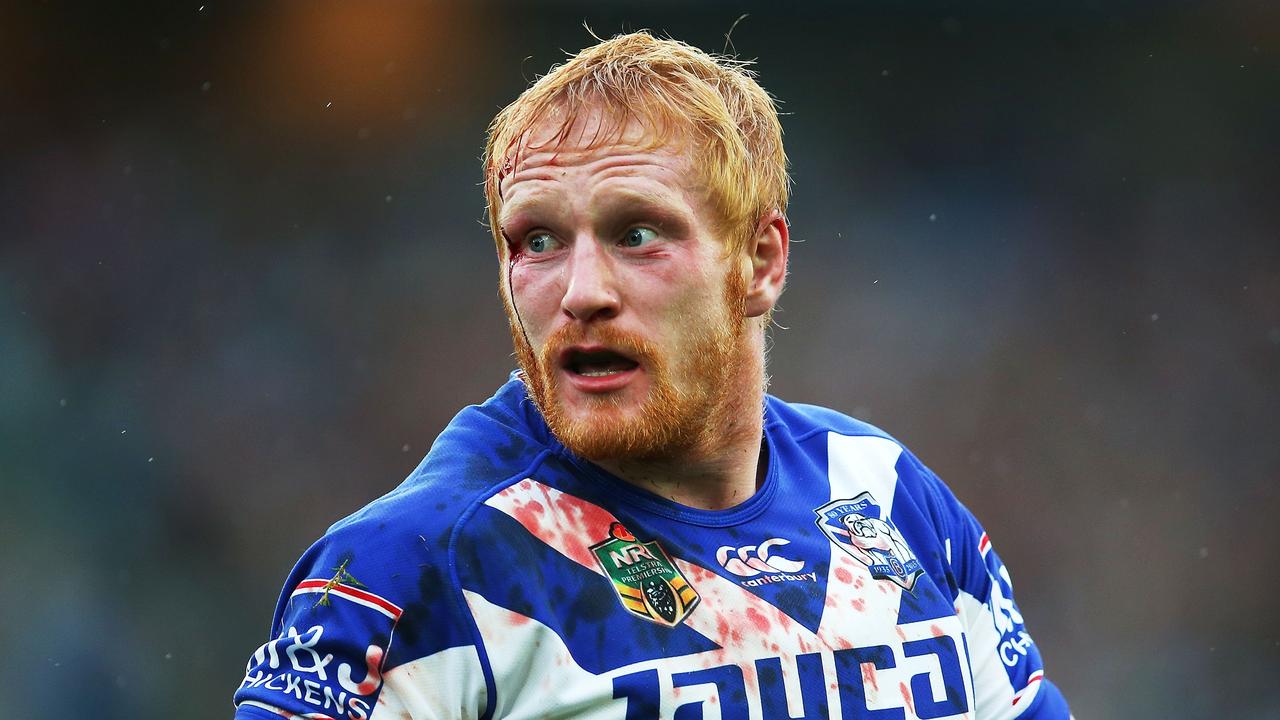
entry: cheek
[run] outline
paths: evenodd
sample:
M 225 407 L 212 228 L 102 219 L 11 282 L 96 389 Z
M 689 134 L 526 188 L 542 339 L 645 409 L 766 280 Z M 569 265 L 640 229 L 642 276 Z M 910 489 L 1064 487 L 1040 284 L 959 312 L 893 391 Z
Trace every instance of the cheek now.
M 719 286 L 706 270 L 700 257 L 691 254 L 675 257 L 668 261 L 644 266 L 626 278 L 633 304 L 643 306 L 657 317 L 695 317 L 704 313 L 703 306 L 708 299 L 717 296 Z
M 558 273 L 523 267 L 518 263 L 509 269 L 509 289 L 512 302 L 527 332 L 538 335 L 535 330 L 545 324 L 558 310 L 562 294 L 559 290 Z
M 702 273 L 695 276 L 691 271 L 671 285 L 673 290 L 666 304 L 670 311 L 686 330 L 695 333 L 698 327 L 714 319 L 719 319 L 723 317 L 724 289 L 722 280 L 717 277 L 709 277 Z

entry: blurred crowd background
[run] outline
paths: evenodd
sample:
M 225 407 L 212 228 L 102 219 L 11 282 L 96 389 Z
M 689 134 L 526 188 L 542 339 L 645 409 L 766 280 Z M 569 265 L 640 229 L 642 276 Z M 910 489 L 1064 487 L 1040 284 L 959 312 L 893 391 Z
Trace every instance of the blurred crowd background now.
M 332 522 L 399 483 L 458 409 L 486 398 L 514 368 L 483 211 L 479 157 L 488 120 L 539 74 L 600 35 L 642 28 L 757 60 L 761 81 L 780 101 L 794 177 L 792 269 L 771 351 L 772 391 L 786 399 L 826 404 L 882 426 L 913 448 L 983 520 L 1004 558 L 1050 673 L 1083 718 L 1280 718 L 1280 161 L 1280 6 L 1267 2 L 1168 3 L 674 2 L 184 2 L 151 6 L 6 2 L 0 9 L 0 663 L 0 717 L 227 718 L 248 654 L 267 637 L 274 602 L 293 560 Z

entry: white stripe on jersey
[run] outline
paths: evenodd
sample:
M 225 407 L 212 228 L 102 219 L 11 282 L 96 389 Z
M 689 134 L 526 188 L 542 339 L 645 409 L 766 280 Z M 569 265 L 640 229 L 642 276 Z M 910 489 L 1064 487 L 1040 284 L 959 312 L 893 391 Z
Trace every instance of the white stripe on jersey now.
M 831 499 L 852 498 L 862 491 L 870 492 L 882 509 L 885 519 L 889 517 L 892 508 L 897 485 L 896 463 L 902 452 L 901 446 L 889 439 L 873 436 L 846 436 L 835 433 L 828 433 L 828 476 L 831 487 Z
M 599 507 L 532 479 L 527 478 L 508 487 L 486 500 L 485 504 L 508 515 L 549 546 L 586 568 L 600 572 L 591 545 L 608 537 L 609 525 L 617 520 L 612 514 Z
M 961 590 L 957 602 L 959 613 L 967 632 L 970 662 L 975 684 L 975 697 L 983 703 L 978 709 L 984 719 L 1001 720 L 1017 717 L 1034 698 L 1035 689 L 1031 689 L 1028 695 L 1014 705 L 1013 701 L 1015 694 L 1009 683 L 1008 675 L 999 657 L 998 646 L 1002 638 L 996 629 L 988 606 L 982 603 L 966 591 Z M 1039 688 L 1039 682 L 1033 684 L 1032 688 Z
M 611 675 L 596 675 L 580 667 L 556 632 L 539 622 L 491 603 L 478 593 L 463 591 L 467 604 L 479 628 L 493 673 L 498 684 L 493 717 L 514 720 L 541 718 L 552 712 L 557 716 L 580 718 L 584 720 L 624 720 L 627 707 L 626 700 L 607 700 L 614 695 Z M 429 714 L 425 717 L 453 717 Z
M 902 641 L 896 632 L 902 589 L 897 583 L 872 578 L 868 567 L 831 543 L 830 550 L 830 569 L 827 581 L 828 599 L 818 633 L 825 638 L 857 638 L 854 642 L 832 647 L 848 647 L 854 645 L 896 644 Z M 895 466 L 902 447 L 881 437 L 847 436 L 830 433 L 828 437 L 828 471 L 831 500 L 854 498 L 862 492 L 870 492 L 887 519 L 891 511 L 897 479 Z
M 403 718 L 448 718 L 452 720 L 476 720 L 484 710 L 488 698 L 480 661 L 475 646 L 467 645 L 447 649 L 393 668 L 382 675 L 384 684 L 372 717 L 376 720 L 399 720 Z
M 954 638 L 963 656 L 963 623 L 954 616 L 916 623 L 897 625 L 903 588 L 895 583 L 872 578 L 867 566 L 833 544 L 831 548 L 831 567 L 828 579 L 828 601 L 819 631 L 822 638 L 853 638 L 856 645 L 880 644 L 898 646 L 906 642 L 944 634 Z M 850 436 L 828 433 L 828 474 L 831 500 L 854 498 L 862 492 L 869 492 L 881 509 L 883 520 L 891 517 L 898 481 L 896 466 L 903 449 L 895 441 L 875 436 Z M 908 658 L 900 667 L 878 671 L 864 664 L 868 708 L 895 707 L 907 698 L 910 679 L 915 673 L 928 672 L 935 699 L 942 699 L 945 691 L 936 672 L 936 661 L 929 667 L 913 665 L 918 658 Z M 974 698 L 973 680 L 967 661 L 960 666 L 968 698 Z M 912 708 L 907 717 L 915 717 Z M 885 684 L 888 692 L 879 688 Z

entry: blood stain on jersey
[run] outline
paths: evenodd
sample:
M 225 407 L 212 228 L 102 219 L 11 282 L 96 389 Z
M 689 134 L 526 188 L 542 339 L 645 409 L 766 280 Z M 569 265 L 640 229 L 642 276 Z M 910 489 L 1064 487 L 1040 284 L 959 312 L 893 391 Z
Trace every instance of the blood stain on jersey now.
M 610 525 L 609 537 L 590 548 L 605 574 L 609 577 L 623 607 L 634 615 L 670 627 L 680 624 L 699 603 L 700 597 L 657 541 L 641 542 L 620 523 L 615 522 Z
M 867 491 L 853 498 L 834 500 L 814 510 L 817 525 L 832 543 L 868 567 L 872 578 L 891 581 L 910 592 L 923 571 L 921 565 L 899 531 L 889 518 L 883 517 L 881 507 Z

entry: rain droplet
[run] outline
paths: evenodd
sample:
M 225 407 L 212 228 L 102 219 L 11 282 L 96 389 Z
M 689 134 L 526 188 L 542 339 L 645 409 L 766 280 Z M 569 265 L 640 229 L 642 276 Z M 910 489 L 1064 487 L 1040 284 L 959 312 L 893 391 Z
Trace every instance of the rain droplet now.
M 1198 558 L 1204 559 L 1208 557 L 1209 551 L 1207 547 L 1201 547 L 1198 552 Z
M 407 453 L 410 449 L 410 445 L 406 443 L 406 444 L 402 445 L 401 450 L 401 452 L 403 452 Z
M 937 218 L 937 216 L 934 212 L 929 215 L 929 221 L 931 222 L 935 222 Z
M 1150 316 L 1150 320 L 1154 322 L 1155 321 L 1159 320 L 1160 315 L 1157 313 L 1152 313 Z

